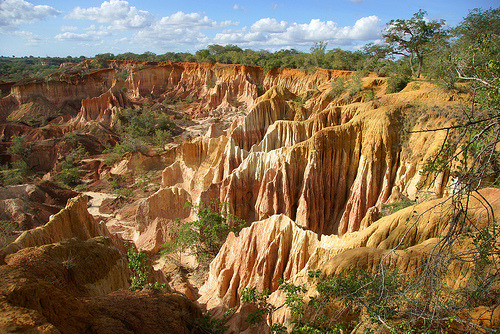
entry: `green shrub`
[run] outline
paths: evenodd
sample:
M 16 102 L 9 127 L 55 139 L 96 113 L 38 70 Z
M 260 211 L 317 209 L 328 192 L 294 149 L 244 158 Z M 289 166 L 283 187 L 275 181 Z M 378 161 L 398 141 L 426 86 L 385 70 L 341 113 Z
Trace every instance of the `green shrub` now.
M 71 162 L 66 160 L 62 162 L 61 166 L 61 170 L 59 173 L 59 180 L 64 184 L 71 187 L 77 186 L 80 182 L 81 172 L 78 167 L 77 167 Z
M 361 92 L 362 84 L 362 80 L 361 82 L 362 76 L 363 75 L 359 72 L 357 72 L 352 76 L 351 76 L 348 87 L 348 92 L 350 97 L 352 97 L 358 93 L 360 90 Z
M 170 141 L 171 137 L 171 130 L 175 128 L 175 124 L 168 115 L 161 113 L 157 113 L 150 111 L 142 111 L 135 109 L 123 109 L 117 114 L 117 118 L 121 121 L 116 131 L 122 135 L 123 141 L 112 149 L 106 149 L 103 153 L 108 153 L 112 152 L 120 154 L 136 151 L 140 151 L 145 154 L 149 151 L 148 143 L 163 148 L 166 143 Z
M 415 204 L 415 202 L 406 197 L 404 197 L 401 201 L 389 204 L 382 204 L 381 215 L 382 217 L 390 215 L 400 210 Z
M 78 186 L 75 186 L 74 190 L 78 192 L 83 192 L 86 188 L 87 185 L 83 183 L 80 184 L 76 185 Z
M 129 74 L 129 72 L 127 71 L 122 71 L 118 73 L 117 72 L 117 76 L 118 76 L 124 80 L 126 80 L 128 78 Z
M 26 135 L 18 136 L 15 135 L 11 137 L 12 146 L 11 144 L 11 146 L 7 148 L 7 154 L 13 155 L 12 154 L 24 155 L 26 151 Z
M 230 326 L 223 326 L 227 321 L 228 316 L 235 312 L 235 308 L 231 308 L 226 311 L 221 319 L 212 317 L 208 311 L 204 312 L 202 317 L 195 320 L 197 325 L 202 328 L 202 333 L 220 334 L 224 334 Z
M 371 90 L 365 95 L 364 102 L 366 102 L 371 101 L 376 99 L 375 94 L 376 93 L 372 90 Z
M 118 189 L 115 189 L 114 194 L 115 192 L 115 195 L 123 197 L 132 197 L 134 193 L 132 189 L 126 188 L 122 188 Z
M 169 116 L 165 114 L 159 114 L 156 119 L 156 125 L 155 130 L 169 130 L 175 127 L 175 123 L 171 120 Z
M 202 204 L 198 206 L 193 206 L 190 202 L 185 205 L 193 208 L 198 218 L 197 220 L 191 222 L 183 223 L 177 218 L 175 226 L 172 230 L 176 237 L 173 241 L 168 242 L 163 245 L 162 253 L 167 254 L 175 252 L 182 252 L 187 250 L 196 257 L 200 263 L 206 263 L 211 259 L 216 256 L 226 239 L 227 235 L 231 232 L 237 233 L 245 226 L 245 222 L 234 215 L 228 214 L 220 213 Z M 225 206 L 223 203 L 218 209 L 222 212 Z
M 340 96 L 345 90 L 346 89 L 345 78 L 341 77 L 331 83 L 330 95 L 332 98 L 336 98 Z
M 22 184 L 26 176 L 29 171 L 29 167 L 27 163 L 23 160 L 19 160 L 12 163 L 10 169 L 8 163 L 0 167 L 0 173 L 4 186 Z
M 404 75 L 398 74 L 391 76 L 387 81 L 388 86 L 386 92 L 388 94 L 400 92 L 402 90 L 403 90 L 410 81 L 410 77 Z
M 170 131 L 166 130 L 159 130 L 159 129 L 155 131 L 155 135 L 152 140 L 155 145 L 162 150 L 163 150 L 165 145 L 171 141 L 171 135 Z
M 309 277 L 315 279 L 318 296 L 310 297 L 307 303 L 304 295 L 308 290 L 304 287 L 281 281 L 279 288 L 285 295 L 285 301 L 283 305 L 289 309 L 293 326 L 290 333 L 321 333 L 338 334 L 343 333 L 347 330 L 347 326 L 352 326 L 347 332 L 351 331 L 355 324 L 344 323 L 328 316 L 328 306 L 336 301 L 340 301 L 349 306 L 349 312 L 358 312 L 362 308 L 368 310 L 367 315 L 372 322 L 378 322 L 382 314 L 384 322 L 389 322 L 399 313 L 403 297 L 403 292 L 406 286 L 397 270 L 393 271 L 379 272 L 375 274 L 366 271 L 352 270 L 347 273 L 332 277 L 322 276 L 320 271 L 309 271 Z M 246 288 L 240 291 L 241 301 L 255 304 L 256 310 L 247 316 L 247 322 L 254 324 L 267 320 L 271 325 L 271 333 L 286 333 L 288 329 L 284 325 L 277 323 L 272 323 L 272 313 L 282 306 L 274 306 L 268 302 L 269 291 L 260 292 L 253 288 Z
M 192 103 L 196 101 L 196 99 L 190 95 L 188 95 L 185 99 L 185 101 L 183 101 L 187 104 L 188 104 Z
M 128 268 L 130 268 L 132 272 L 130 276 L 131 282 L 130 290 L 134 291 L 136 290 L 140 290 L 146 287 L 158 289 L 166 289 L 166 284 L 161 284 L 157 282 L 153 283 L 148 283 L 149 268 L 146 263 L 147 259 L 147 255 L 141 251 L 137 251 L 134 246 L 130 247 L 126 242 L 124 245 L 127 250 Z
M 111 152 L 104 157 L 105 163 L 108 166 L 113 166 L 115 162 L 116 162 L 121 159 L 121 155 L 117 153 Z
M 0 220 L 0 249 L 4 248 L 6 246 L 15 240 L 16 236 L 13 232 L 17 229 L 17 224 L 13 222 L 2 220 Z
M 77 165 L 77 161 L 82 159 L 88 155 L 83 146 L 79 143 L 78 147 L 69 151 L 64 160 L 60 161 L 56 166 L 56 169 L 60 169 L 58 177 L 61 182 L 65 185 L 71 187 L 75 187 L 81 183 L 81 177 L 82 173 Z
M 76 145 L 80 142 L 79 141 L 77 137 L 74 133 L 70 132 L 69 132 L 64 135 L 64 139 L 70 142 L 73 146 L 78 146 Z
M 103 153 L 115 153 L 119 155 L 119 157 L 115 161 L 119 160 L 123 154 L 130 152 L 134 152 L 139 151 L 144 154 L 148 154 L 149 148 L 145 142 L 139 138 L 133 138 L 129 136 L 126 136 L 124 141 L 116 144 L 114 148 L 108 148 L 103 151 Z M 114 158 L 109 158 L 112 159 Z

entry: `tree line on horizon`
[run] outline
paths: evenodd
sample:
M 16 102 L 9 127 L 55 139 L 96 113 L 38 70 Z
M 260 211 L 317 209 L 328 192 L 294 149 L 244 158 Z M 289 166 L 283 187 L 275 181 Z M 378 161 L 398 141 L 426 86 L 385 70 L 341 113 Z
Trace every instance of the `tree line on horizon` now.
M 263 67 L 264 71 L 287 68 L 298 69 L 311 73 L 317 68 L 357 71 L 363 73 L 374 72 L 381 76 L 392 76 L 396 75 L 407 78 L 424 76 L 430 79 L 437 79 L 453 88 L 456 81 L 456 63 L 453 59 L 463 56 L 480 34 L 493 34 L 500 35 L 500 8 L 484 10 L 476 8 L 470 11 L 468 16 L 455 27 L 446 29 L 444 20 L 427 20 L 425 10 L 420 10 L 409 19 L 394 19 L 387 23 L 383 33 L 383 44 L 368 43 L 356 51 L 344 50 L 340 48 L 327 49 L 328 43 L 323 41 L 315 42 L 308 52 L 291 49 L 282 49 L 278 51 L 243 49 L 234 44 L 222 45 L 212 44 L 193 53 L 183 52 L 167 52 L 159 55 L 149 51 L 139 54 L 128 52 L 120 54 L 107 53 L 97 54 L 93 57 L 100 66 L 105 66 L 105 60 L 163 61 L 182 62 L 201 62 L 258 66 Z M 89 58 L 83 57 L 39 57 L 28 56 L 20 58 L 0 57 L 0 81 L 15 81 L 30 77 L 43 77 L 52 72 L 59 71 L 61 63 L 78 63 Z

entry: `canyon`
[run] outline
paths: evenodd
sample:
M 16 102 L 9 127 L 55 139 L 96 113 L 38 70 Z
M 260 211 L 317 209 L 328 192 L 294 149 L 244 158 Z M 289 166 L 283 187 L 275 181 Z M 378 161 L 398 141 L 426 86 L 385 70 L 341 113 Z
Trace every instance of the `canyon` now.
M 471 103 L 472 95 L 464 90 L 447 90 L 427 80 L 412 81 L 399 93 L 387 94 L 387 78 L 347 71 L 316 69 L 314 73 L 292 69 L 267 70 L 254 66 L 200 63 L 106 61 L 106 68 L 82 73 L 63 72 L 45 79 L 21 81 L 11 86 L 10 94 L 0 99 L 0 158 L 4 164 L 25 160 L 34 183 L 0 187 L 1 220 L 17 223 L 13 242 L 6 243 L 0 251 L 1 291 L 0 331 L 58 333 L 84 332 L 113 333 L 132 331 L 136 333 L 163 332 L 187 333 L 199 330 L 193 323 L 207 309 L 216 318 L 233 309 L 227 323 L 229 333 L 269 332 L 268 323 L 253 327 L 244 320 L 253 308 L 240 301 L 244 287 L 270 291 L 269 301 L 281 306 L 286 296 L 279 288 L 281 280 L 305 286 L 310 296 L 315 294 L 314 280 L 307 273 L 318 270 L 329 277 L 356 270 L 377 271 L 381 264 L 408 274 L 422 269 L 430 251 L 449 230 L 447 218 L 453 209 L 449 199 L 457 185 L 452 167 L 437 171 L 432 177 L 422 171 L 427 161 L 439 152 L 448 132 L 427 130 L 454 125 L 465 117 L 463 107 Z M 235 215 L 247 223 L 238 235 L 231 232 L 216 257 L 206 266 L 188 254 L 161 255 L 162 245 L 174 239 L 176 222 L 196 220 L 195 210 L 185 202 L 217 208 L 224 202 L 223 214 Z M 117 128 L 121 127 L 123 109 L 166 114 L 172 122 L 172 140 L 156 150 L 127 152 L 108 164 L 109 149 L 121 141 Z M 145 289 L 139 292 L 127 291 L 130 285 L 124 243 L 130 243 L 149 256 L 149 280 L 168 284 L 164 291 Z M 500 214 L 500 191 L 496 188 L 484 188 L 475 199 L 462 204 L 469 209 L 475 227 L 487 226 L 489 213 Z M 58 185 L 61 163 L 78 145 L 88 153 L 76 162 L 84 188 L 69 190 Z M 500 326 L 500 309 L 482 305 L 469 311 L 482 314 L 472 321 L 487 328 Z M 454 263 L 446 279 L 457 290 L 471 276 L 474 268 Z M 363 314 L 356 314 L 337 319 L 352 324 L 352 333 L 362 333 Z M 271 316 L 272 321 L 291 325 L 290 312 L 283 307 Z M 13 138 L 23 136 L 26 141 L 24 154 L 12 154 Z M 382 216 L 384 208 L 406 201 L 410 206 Z M 88 196 L 101 197 L 90 215 Z M 345 86 L 341 94 L 333 90 L 338 83 Z M 115 192 L 122 189 L 131 189 L 130 195 Z M 124 302 L 128 308 L 117 310 Z

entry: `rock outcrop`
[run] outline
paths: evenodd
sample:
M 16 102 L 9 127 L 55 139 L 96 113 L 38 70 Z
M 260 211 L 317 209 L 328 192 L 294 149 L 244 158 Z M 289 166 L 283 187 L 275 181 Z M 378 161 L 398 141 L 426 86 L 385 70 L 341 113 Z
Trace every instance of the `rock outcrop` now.
M 55 245 L 48 245 L 41 248 L 26 249 L 11 256 L 8 265 L 0 265 L 0 331 L 5 333 L 24 332 L 51 333 L 120 333 L 132 331 L 136 333 L 200 333 L 194 325 L 195 319 L 201 316 L 200 308 L 184 296 L 163 293 L 153 289 L 146 289 L 139 292 L 120 290 L 105 294 L 109 288 L 115 287 L 112 279 L 104 283 L 105 277 L 92 283 L 93 279 L 98 279 L 108 268 L 110 275 L 117 271 L 108 267 L 113 264 L 112 259 L 105 256 L 102 247 L 108 248 L 113 246 L 106 238 L 95 238 L 85 242 L 72 240 Z M 67 259 L 60 263 L 61 256 Z M 93 285 L 93 289 L 89 289 L 89 284 Z M 117 259 L 116 254 L 111 257 Z
M 13 222 L 16 224 L 18 231 L 27 230 L 44 224 L 48 222 L 51 215 L 55 214 L 61 210 L 65 206 L 68 199 L 77 196 L 77 192 L 62 189 L 50 182 L 39 182 L 36 184 L 27 184 L 4 187 L 0 187 L 0 219 Z
M 297 102 L 297 96 L 282 86 L 274 86 L 256 100 L 244 118 L 234 122 L 232 126 L 216 138 L 200 137 L 169 149 L 155 160 L 165 164 L 162 187 L 178 186 L 187 191 L 194 202 L 209 202 L 215 199 L 227 203 L 230 212 L 250 223 L 277 214 L 285 214 L 300 226 L 322 235 L 341 235 L 359 230 L 368 226 L 360 224 L 367 213 L 379 210 L 382 204 L 398 200 L 401 196 L 416 199 L 416 184 L 423 184 L 429 194 L 426 200 L 447 195 L 452 182 L 447 171 L 442 172 L 433 182 L 426 181 L 419 171 L 424 163 L 441 145 L 444 134 L 426 131 L 405 135 L 410 126 L 417 130 L 433 127 L 437 116 L 431 117 L 415 108 L 427 105 L 432 109 L 456 107 L 456 102 L 444 95 L 439 95 L 439 89 L 431 86 L 423 88 L 424 94 L 416 90 L 391 95 L 394 105 L 387 106 L 378 101 L 358 102 L 340 106 L 330 95 L 330 81 L 353 73 L 333 73 L 314 76 L 297 75 L 303 80 L 321 85 L 304 106 Z M 384 84 L 382 78 L 364 78 L 361 89 L 383 91 Z M 444 99 L 445 107 L 432 105 L 438 96 Z M 414 94 L 419 103 L 410 104 L 407 99 Z M 290 77 L 286 86 L 293 87 L 298 83 Z M 286 77 L 287 71 L 273 75 Z M 454 100 L 466 101 L 467 97 L 463 96 Z M 450 124 L 447 118 L 443 124 Z
M 95 320 L 95 325 L 91 326 L 91 331 L 98 333 L 127 333 L 131 332 L 143 334 L 152 333 L 173 333 L 186 334 L 191 333 L 200 334 L 204 331 L 196 326 L 196 319 L 201 317 L 202 313 L 198 306 L 184 296 L 177 294 L 164 294 L 157 290 L 153 289 L 145 289 L 139 292 L 134 292 L 122 290 L 103 296 L 86 300 L 90 313 Z
M 87 210 L 87 197 L 82 195 L 69 200 L 65 209 L 53 216 L 46 225 L 25 232 L 2 251 L 0 265 L 0 332 L 75 333 L 114 333 L 121 332 L 152 333 L 199 333 L 199 328 L 194 326 L 195 320 L 201 316 L 200 308 L 184 296 L 167 294 L 158 290 L 150 289 L 134 292 L 126 290 L 129 286 L 129 271 L 126 260 L 110 239 L 105 225 L 97 224 Z M 156 274 L 155 281 L 166 282 Z
M 284 215 L 276 215 L 265 220 L 253 223 L 250 227 L 243 229 L 238 237 L 231 233 L 215 259 L 210 265 L 210 277 L 200 291 L 201 297 L 199 302 L 207 305 L 209 309 L 221 306 L 228 309 L 239 305 L 240 291 L 247 287 L 254 287 L 261 291 L 267 290 L 274 291 L 279 287 L 279 279 L 289 279 L 301 271 L 308 262 L 309 258 L 318 246 L 319 242 L 315 233 L 301 229 L 294 222 Z
M 11 87 L 11 94 L 19 104 L 28 103 L 33 96 L 42 96 L 48 100 L 56 108 L 61 108 L 71 101 L 80 101 L 87 98 L 98 96 L 106 91 L 111 87 L 113 79 L 115 75 L 115 70 L 111 69 L 103 69 L 91 73 L 82 77 L 78 74 L 66 77 L 50 77 L 46 79 L 35 79 L 26 81 L 22 81 L 17 83 Z
M 191 202 L 190 196 L 183 188 L 171 187 L 165 189 L 161 189 L 147 199 L 140 203 L 136 215 L 136 221 L 139 237 L 134 242 L 139 249 L 152 253 L 157 253 L 160 249 L 161 245 L 166 242 L 171 240 L 172 236 L 171 228 L 174 223 L 176 218 L 183 219 L 187 218 L 190 214 L 191 209 L 185 207 L 186 202 Z
M 83 241 L 77 238 L 67 239 L 63 241 L 37 247 L 28 247 L 6 257 L 5 261 L 7 265 L 27 270 L 38 279 L 49 282 L 55 287 L 77 297 L 87 297 L 104 295 L 120 289 L 127 289 L 129 285 L 129 273 L 127 262 L 109 239 L 105 237 L 97 237 Z
M 48 170 L 72 148 L 64 134 L 72 131 L 91 154 L 102 152 L 105 143 L 114 144 L 118 139 L 109 128 L 116 123 L 116 113 L 124 107 L 163 113 L 179 122 L 175 135 L 185 131 L 160 154 L 127 153 L 111 167 L 104 167 L 100 156 L 84 161 L 88 181 L 99 181 L 103 175 L 123 178 L 140 170 L 162 172 L 160 190 L 128 207 L 130 217 L 122 231 L 122 236 L 150 254 L 158 253 L 162 244 L 173 237 L 172 227 L 176 219 L 195 219 L 192 211 L 183 207 L 186 202 L 198 203 L 225 202 L 228 212 L 245 220 L 249 226 L 237 237 L 231 234 L 211 266 L 209 279 L 199 292 L 200 302 L 212 310 L 240 307 L 240 316 L 249 310 L 239 303 L 240 290 L 246 287 L 275 291 L 281 278 L 300 284 L 309 284 L 306 271 L 319 269 L 330 276 L 353 269 L 374 270 L 381 262 L 409 273 L 426 262 L 425 254 L 447 230 L 446 222 L 442 218 L 448 207 L 437 203 L 451 193 L 455 182 L 451 177 L 454 165 L 429 179 L 420 173 L 426 161 L 436 153 L 446 136 L 445 131 L 426 131 L 434 128 L 451 126 L 464 117 L 459 106 L 471 98 L 466 94 L 449 92 L 429 83 L 410 84 L 401 93 L 385 94 L 387 79 L 376 77 L 359 78 L 349 71 L 317 70 L 313 73 L 296 70 L 272 70 L 265 73 L 261 67 L 213 64 L 111 61 L 108 69 L 95 72 L 80 78 L 76 76 L 18 83 L 10 87 L 11 93 L 0 100 L 0 122 L 12 119 L 25 123 L 0 125 L 0 156 L 11 160 L 18 157 L 6 154 L 12 136 L 26 135 L 32 143 L 28 148 L 32 154 L 25 157 L 33 171 Z M 48 291 L 53 287 L 72 291 L 76 313 L 80 312 L 85 325 L 74 324 L 78 329 L 98 331 L 100 325 L 141 332 L 136 323 L 144 322 L 150 331 L 160 331 L 142 315 L 125 324 L 133 309 L 119 310 L 108 307 L 109 303 L 133 299 L 133 306 L 154 313 L 145 300 L 156 300 L 163 312 L 172 312 L 171 304 L 192 314 L 191 304 L 145 291 L 140 294 L 119 293 L 95 299 L 93 295 L 111 291 L 120 285 L 108 279 L 99 283 L 66 273 L 65 246 L 77 248 L 93 243 L 117 269 L 119 261 L 102 237 L 106 236 L 117 242 L 102 224 L 96 224 L 86 210 L 86 199 L 80 197 L 69 201 L 67 208 L 55 215 L 46 226 L 26 232 L 2 251 L 0 258 L 8 262 L 8 275 L 21 275 L 19 268 L 31 270 L 30 282 Z M 30 308 L 35 328 L 64 331 L 71 326 L 55 316 Z M 383 205 L 409 199 L 419 204 L 390 216 L 377 220 Z M 48 287 L 43 282 L 55 280 L 49 272 L 32 268 L 29 259 L 42 263 L 65 279 Z M 481 192 L 498 212 L 498 191 L 489 189 Z M 122 217 L 118 215 L 107 223 L 119 234 Z M 246 330 L 241 317 L 236 317 L 231 326 L 232 331 Z M 483 219 L 478 202 L 471 201 L 469 209 Z M 130 73 L 125 81 L 114 74 L 125 70 Z M 282 297 L 276 292 L 270 297 L 277 302 Z M 118 271 L 102 264 L 104 272 Z M 197 291 L 186 288 L 194 300 Z M 344 93 L 334 88 L 346 84 Z M 33 127 L 47 122 L 47 127 L 37 129 Z M 285 320 L 285 313 L 277 314 L 277 319 Z M 76 237 L 82 241 L 64 241 Z M 452 275 L 450 280 L 461 281 Z
M 276 305 L 282 305 L 283 295 L 277 290 L 279 278 L 297 284 L 305 284 L 309 289 L 313 288 L 307 273 L 317 269 L 329 276 L 349 272 L 356 269 L 375 272 L 381 263 L 390 268 L 397 268 L 401 272 L 413 275 L 421 269 L 438 240 L 447 233 L 449 226 L 448 218 L 452 209 L 451 202 L 443 198 L 412 206 L 380 219 L 362 231 L 350 233 L 341 237 L 334 235 L 329 236 L 323 235 L 319 241 L 316 234 L 302 229 L 284 215 L 273 216 L 265 220 L 254 222 L 250 227 L 243 229 L 238 237 L 230 234 L 221 250 L 210 266 L 209 278 L 200 291 L 201 297 L 198 301 L 222 314 L 227 308 L 240 306 L 240 292 L 247 287 L 275 291 L 269 298 Z M 478 197 L 470 198 L 469 204 L 470 225 L 480 229 L 488 224 L 492 212 L 496 215 L 500 213 L 500 191 L 496 189 L 482 189 Z M 461 288 L 472 273 L 473 267 L 457 261 L 455 266 L 451 265 L 447 278 L 447 284 L 454 289 Z M 234 332 L 239 332 L 244 328 L 234 324 L 251 311 L 244 308 L 239 311 L 246 314 L 236 317 L 229 323 Z M 274 321 L 285 322 L 286 313 L 276 311 Z M 470 248 L 465 235 L 462 244 L 456 244 L 456 250 Z
M 262 82 L 262 69 L 250 66 L 237 65 L 182 63 L 168 63 L 155 67 L 147 68 L 133 72 L 127 80 L 127 86 L 136 97 L 147 96 L 157 97 L 162 96 L 172 100 L 181 100 L 189 96 L 193 99 L 200 99 L 199 110 L 203 108 L 210 110 L 238 103 L 243 103 L 250 106 L 258 95 L 256 84 Z
M 84 240 L 100 236 L 109 236 L 106 226 L 96 222 L 87 210 L 87 196 L 81 195 L 75 198 L 69 199 L 65 209 L 52 216 L 48 223 L 44 225 L 24 232 L 12 243 L 3 249 L 0 254 L 0 258 L 4 258 L 8 255 L 17 252 L 23 248 L 40 246 L 57 242 L 72 238 L 77 238 Z
M 81 109 L 74 122 L 77 127 L 84 125 L 90 121 L 97 121 L 110 127 L 119 108 L 123 108 L 128 105 L 127 98 L 125 94 L 126 87 L 124 85 L 122 80 L 118 79 L 114 79 L 112 85 L 109 90 L 98 96 L 84 99 L 81 102 Z

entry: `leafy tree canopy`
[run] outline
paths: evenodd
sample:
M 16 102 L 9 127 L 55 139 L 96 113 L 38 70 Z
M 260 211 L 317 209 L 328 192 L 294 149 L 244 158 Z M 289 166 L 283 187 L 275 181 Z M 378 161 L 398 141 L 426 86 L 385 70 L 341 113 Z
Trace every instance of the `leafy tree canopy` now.
M 394 54 L 404 55 L 409 57 L 411 69 L 415 76 L 419 78 L 422 68 L 424 55 L 432 49 L 433 44 L 438 38 L 446 36 L 447 32 L 441 28 L 446 24 L 444 20 L 436 20 L 430 21 L 425 18 L 427 12 L 423 10 L 419 10 L 410 20 L 401 19 L 391 20 L 387 25 L 385 32 L 383 36 L 385 40 L 392 48 Z M 416 72 L 413 67 L 413 58 L 416 57 L 418 62 L 418 68 Z

